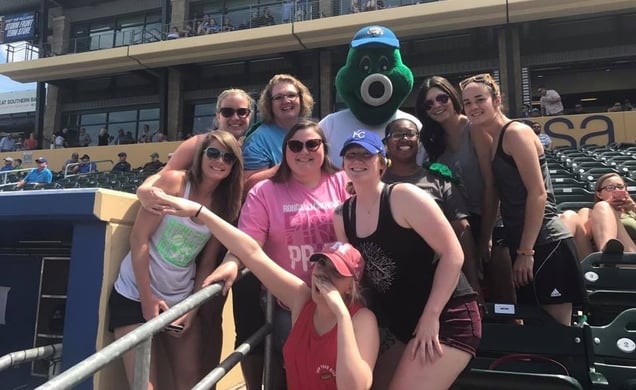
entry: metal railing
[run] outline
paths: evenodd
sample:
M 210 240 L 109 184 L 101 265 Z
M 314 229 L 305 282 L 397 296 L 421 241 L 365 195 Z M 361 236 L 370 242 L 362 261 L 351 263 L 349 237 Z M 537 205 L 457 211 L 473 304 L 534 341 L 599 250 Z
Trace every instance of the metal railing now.
M 17 169 L 5 171 L 0 171 L 0 176 L 2 176 L 1 180 L 0 178 L 1 185 L 10 184 L 14 184 L 18 182 L 24 176 L 19 173 L 23 172 L 27 172 L 27 173 L 33 169 L 34 168 L 23 168 L 21 169 Z M 21 176 L 18 181 L 14 182 L 7 182 L 9 176 L 12 175 L 16 175 Z
M 51 344 L 53 345 L 42 346 L 25 350 L 13 352 L 0 357 L 0 372 L 14 366 L 39 360 L 44 360 L 49 359 L 53 363 L 49 365 L 49 379 L 55 376 L 59 373 L 61 366 L 62 344 Z
M 103 160 L 91 161 L 87 164 L 89 164 L 89 172 L 70 172 L 68 171 L 77 166 L 85 164 L 81 162 L 66 164 L 64 168 L 64 178 L 72 176 L 91 174 L 92 173 L 97 172 L 97 163 L 110 162 L 113 166 L 115 161 L 108 159 Z
M 206 302 L 222 291 L 223 283 L 219 282 L 206 287 L 182 301 L 156 317 L 138 327 L 134 330 L 40 386 L 36 390 L 56 390 L 70 388 L 80 383 L 131 349 L 136 348 L 135 357 L 133 389 L 147 389 L 149 377 L 150 353 L 153 336 L 162 331 L 168 325 L 183 315 Z M 213 386 L 255 345 L 261 342 L 271 331 L 271 312 L 268 312 L 266 324 L 240 346 L 195 386 L 196 389 L 207 389 Z M 250 270 L 244 269 L 239 273 L 239 278 L 248 274 Z M 266 360 L 269 360 L 269 353 L 266 346 Z

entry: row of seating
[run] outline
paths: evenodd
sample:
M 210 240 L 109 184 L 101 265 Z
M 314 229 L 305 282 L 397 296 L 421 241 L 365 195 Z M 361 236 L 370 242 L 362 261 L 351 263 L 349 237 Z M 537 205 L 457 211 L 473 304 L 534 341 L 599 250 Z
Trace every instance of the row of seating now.
M 458 379 L 453 389 L 598 389 L 621 390 L 636 389 L 636 282 L 636 253 L 612 254 L 598 252 L 590 255 L 581 263 L 589 299 L 589 313 L 578 315 L 574 326 L 564 326 L 555 322 L 547 313 L 538 308 L 515 305 L 487 304 L 483 324 L 483 337 L 476 357 Z M 523 325 L 517 324 L 515 320 L 523 320 Z

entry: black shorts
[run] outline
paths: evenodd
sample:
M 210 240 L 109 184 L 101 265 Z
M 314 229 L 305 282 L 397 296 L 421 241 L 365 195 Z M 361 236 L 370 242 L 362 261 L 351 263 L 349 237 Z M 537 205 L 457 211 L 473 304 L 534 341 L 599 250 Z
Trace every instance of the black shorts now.
M 517 299 L 519 304 L 540 305 L 570 303 L 576 306 L 584 306 L 586 302 L 586 295 L 579 262 L 577 258 L 573 238 L 568 238 L 562 240 L 535 246 L 534 263 L 534 278 L 530 284 L 517 289 Z M 510 254 L 514 264 L 517 246 L 509 248 Z
M 113 287 L 110 295 L 108 304 L 109 314 L 108 329 L 112 332 L 117 328 L 130 325 L 138 324 L 142 324 L 146 322 L 144 318 L 140 302 L 125 297 L 117 292 L 115 288 Z
M 439 343 L 467 352 L 474 358 L 482 335 L 482 326 L 479 308 L 474 295 L 469 296 L 453 298 L 448 302 L 440 316 L 439 323 Z M 399 340 L 389 328 L 380 327 L 380 354 L 384 353 Z
M 261 282 L 251 273 L 249 273 L 234 284 L 232 288 L 233 306 L 233 311 L 236 336 L 235 347 L 237 347 L 258 330 L 265 324 L 265 315 L 260 303 L 261 289 Z M 249 354 L 260 355 L 264 355 L 264 342 L 262 342 L 251 349 Z

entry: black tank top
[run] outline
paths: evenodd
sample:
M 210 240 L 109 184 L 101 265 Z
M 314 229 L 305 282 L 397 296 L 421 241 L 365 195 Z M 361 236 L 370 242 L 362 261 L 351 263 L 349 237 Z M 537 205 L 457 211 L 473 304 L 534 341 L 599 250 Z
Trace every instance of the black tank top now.
M 512 248 L 518 248 L 522 233 L 525 219 L 525 210 L 527 198 L 527 191 L 513 157 L 505 153 L 502 146 L 504 134 L 513 120 L 504 125 L 500 134 L 496 151 L 492 163 L 493 174 L 501 204 L 501 213 L 506 234 L 507 245 Z M 544 244 L 571 237 L 571 235 L 559 218 L 545 155 L 543 154 L 538 157 L 543 179 L 543 183 L 547 193 L 547 198 L 544 210 L 542 224 L 535 245 Z
M 381 195 L 378 224 L 375 232 L 364 238 L 358 237 L 355 230 L 356 222 L 356 197 L 349 198 L 343 205 L 344 228 L 349 242 L 361 252 L 365 260 L 365 285 L 370 288 L 370 307 L 377 316 L 380 326 L 388 328 L 400 341 L 407 343 L 411 338 L 431 291 L 433 278 L 437 265 L 437 259 L 431 247 L 412 229 L 402 227 L 396 223 L 391 212 L 389 198 L 394 185 L 385 185 Z M 452 297 L 476 295 L 462 273 Z

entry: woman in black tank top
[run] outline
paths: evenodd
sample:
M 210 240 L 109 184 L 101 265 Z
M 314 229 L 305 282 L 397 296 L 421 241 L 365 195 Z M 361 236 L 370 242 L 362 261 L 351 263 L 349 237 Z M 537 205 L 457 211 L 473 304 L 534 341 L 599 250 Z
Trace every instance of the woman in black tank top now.
M 403 183 L 387 186 L 379 180 L 388 163 L 381 138 L 369 131 L 358 130 L 345 142 L 340 154 L 344 157 L 343 168 L 351 180 L 356 194 L 337 210 L 333 220 L 338 240 L 351 242 L 364 256 L 366 264 L 365 278 L 371 293 L 371 306 L 386 334 L 392 337 L 390 348 L 382 348 L 374 372 L 374 389 L 415 389 L 426 383 L 427 389 L 448 389 L 474 354 L 481 335 L 481 326 L 475 293 L 461 273 L 464 253 L 448 221 L 433 199 L 424 191 L 413 185 Z
M 464 108 L 475 131 L 490 137 L 492 141 L 489 149 L 493 174 L 498 196 L 501 203 L 501 212 L 506 233 L 506 242 L 513 260 L 513 282 L 517 290 L 517 299 L 519 303 L 539 305 L 561 323 L 568 326 L 571 322 L 573 305 L 585 302 L 585 293 L 582 287 L 582 280 L 571 234 L 560 220 L 556 208 L 549 175 L 542 145 L 532 129 L 527 125 L 509 120 L 503 113 L 499 88 L 490 74 L 481 74 L 463 80 L 460 84 Z

